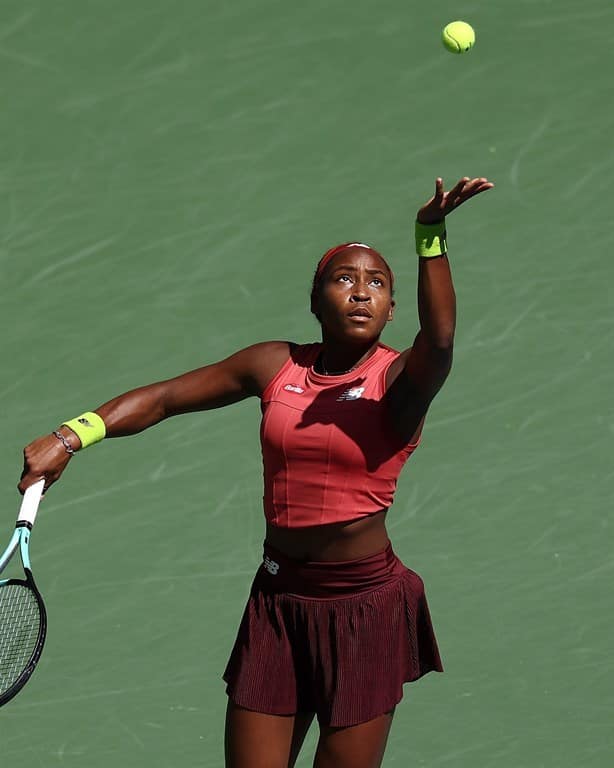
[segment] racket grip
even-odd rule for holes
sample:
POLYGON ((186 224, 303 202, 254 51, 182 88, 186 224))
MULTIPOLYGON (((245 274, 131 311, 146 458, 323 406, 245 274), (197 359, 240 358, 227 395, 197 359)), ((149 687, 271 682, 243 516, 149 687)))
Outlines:
POLYGON ((42 496, 45 483, 45 479, 43 478, 27 488, 24 494, 17 519, 17 522, 25 522, 33 526, 35 521, 39 504, 42 496))

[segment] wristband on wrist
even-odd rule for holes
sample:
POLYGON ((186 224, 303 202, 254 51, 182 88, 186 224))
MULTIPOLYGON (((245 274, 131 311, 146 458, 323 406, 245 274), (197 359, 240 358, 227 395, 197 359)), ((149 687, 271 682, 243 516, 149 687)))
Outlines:
POLYGON ((445 220, 433 224, 427 225, 416 221, 415 226, 415 230, 416 252, 419 257, 426 258, 431 258, 447 254, 447 249, 445 220))
POLYGON ((106 434, 106 428, 104 422, 100 416, 93 412, 87 412, 74 419, 63 422, 62 426, 66 426, 74 432, 79 438, 81 442, 81 449, 86 448, 102 440, 106 434))

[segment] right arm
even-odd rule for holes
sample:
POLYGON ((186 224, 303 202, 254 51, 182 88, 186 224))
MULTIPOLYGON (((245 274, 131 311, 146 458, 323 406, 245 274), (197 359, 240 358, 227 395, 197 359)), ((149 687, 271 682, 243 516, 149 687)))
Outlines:
MULTIPOLYGON (((288 342, 273 341, 257 344, 244 349, 221 361, 170 379, 132 390, 116 397, 97 408, 95 412, 104 420, 107 437, 119 437, 138 433, 174 415, 217 408, 237 402, 251 396, 259 396, 288 358, 291 346, 288 342)), ((18 488, 21 493, 39 478, 45 476, 47 488, 60 477, 71 457, 59 439, 52 434, 40 437, 24 448, 24 468, 18 488)), ((75 452, 82 446, 78 437, 67 425, 58 429, 75 452)))
MULTIPOLYGON (((388 394, 394 417, 396 427, 405 438, 412 442, 416 441, 421 432, 425 417, 431 402, 444 383, 451 369, 456 318, 456 300, 450 267, 446 253, 434 257, 420 258, 418 278, 418 309, 420 328, 412 347, 404 351, 389 369, 388 394)), ((442 223, 447 215, 469 199, 492 188, 493 184, 483 177, 471 179, 464 177, 448 192, 444 192, 443 179, 437 178, 435 186, 435 194, 417 213, 417 223, 428 226, 442 223)))

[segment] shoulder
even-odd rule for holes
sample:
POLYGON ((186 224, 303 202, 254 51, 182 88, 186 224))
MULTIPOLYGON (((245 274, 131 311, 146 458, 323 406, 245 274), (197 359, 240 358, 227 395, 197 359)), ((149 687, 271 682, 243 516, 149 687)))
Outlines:
POLYGON ((254 394, 260 395, 289 359, 298 345, 293 342, 275 340, 256 343, 237 352, 230 358, 252 382, 254 394))
POLYGON ((377 361, 376 363, 378 371, 385 377, 385 383, 384 388, 386 389, 390 384, 399 374, 405 364, 409 350, 400 351, 380 341, 378 347, 375 357, 377 361))
POLYGON ((380 345, 390 354, 386 356, 386 368, 385 372, 386 380, 386 388, 388 388, 398 377, 405 368, 410 354, 411 354, 411 347, 402 351, 399 351, 385 345, 380 345))
POLYGON ((237 354, 241 355, 247 358, 260 358, 265 355, 270 355, 280 359, 284 358, 287 359, 290 355, 292 350, 298 346, 295 342, 288 341, 271 340, 257 343, 240 350, 237 354))
POLYGON ((390 362, 397 359, 408 351, 402 352, 380 341, 378 345, 377 353, 382 361, 390 362))

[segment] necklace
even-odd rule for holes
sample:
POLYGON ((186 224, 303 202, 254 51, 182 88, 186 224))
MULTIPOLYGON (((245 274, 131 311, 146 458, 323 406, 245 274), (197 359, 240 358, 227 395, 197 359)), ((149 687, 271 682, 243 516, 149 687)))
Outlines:
POLYGON ((345 370, 339 371, 330 371, 326 369, 323 359, 323 355, 320 355, 319 361, 323 374, 328 376, 332 376, 343 375, 353 371, 359 366, 357 364, 345 370))

